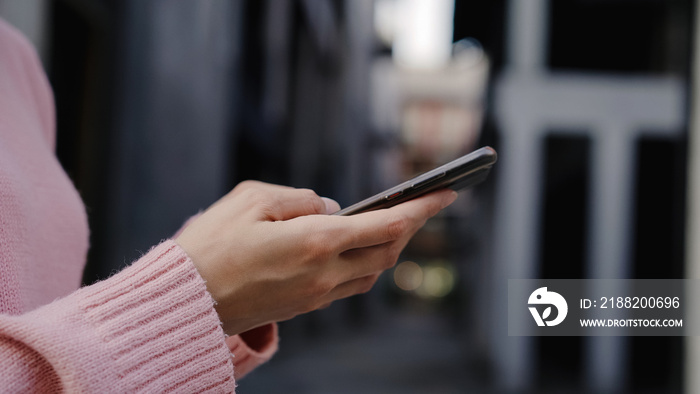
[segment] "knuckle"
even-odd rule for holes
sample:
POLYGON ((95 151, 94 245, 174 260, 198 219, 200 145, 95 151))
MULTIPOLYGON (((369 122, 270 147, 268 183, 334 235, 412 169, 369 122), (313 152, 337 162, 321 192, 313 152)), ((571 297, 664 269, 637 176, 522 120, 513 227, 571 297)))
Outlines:
POLYGON ((388 222, 386 227, 387 235, 388 239, 396 239, 401 237, 407 233, 410 227, 410 221, 408 217, 404 215, 400 215, 393 218, 388 222))
POLYGON ((251 189, 256 188, 260 186, 260 182, 251 180, 246 180, 241 182, 234 188, 234 192, 244 192, 251 189))
POLYGON ((309 236, 307 236, 305 244, 305 249, 311 261, 317 262, 318 261, 328 261, 335 253, 332 241, 326 233, 312 230, 309 236))
POLYGON ((326 261, 332 258, 333 254, 333 249, 328 242, 323 243, 318 243, 316 247, 315 246, 315 251, 314 256, 316 261, 326 261))
POLYGON ((275 220, 277 219, 276 201, 265 196, 260 193, 257 193, 253 196, 257 199, 254 203, 255 209, 258 210, 263 217, 275 220))
MULTIPOLYGON (((257 203, 263 200, 263 196, 264 194, 263 190, 255 185, 249 185, 243 187, 239 193, 242 197, 249 201, 253 203, 257 203)), ((253 182, 251 181, 245 181, 248 182, 253 182)))
POLYGON ((325 205, 322 200, 313 190, 307 189, 298 189, 302 196, 302 202, 305 212, 322 213, 325 211, 325 205))
POLYGON ((250 208, 260 213, 266 217, 272 217, 276 211, 277 204, 277 200, 274 194, 263 188, 254 185, 245 189, 241 193, 241 197, 248 201, 250 208))

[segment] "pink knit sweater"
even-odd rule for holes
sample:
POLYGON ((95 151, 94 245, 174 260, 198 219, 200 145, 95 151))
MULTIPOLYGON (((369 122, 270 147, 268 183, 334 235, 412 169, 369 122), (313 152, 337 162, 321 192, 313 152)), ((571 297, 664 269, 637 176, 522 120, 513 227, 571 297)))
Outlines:
POLYGON ((234 392, 234 376, 238 378, 271 357, 277 347, 276 325, 269 325, 226 339, 204 282, 183 250, 172 240, 164 241, 121 272, 104 281, 78 290, 88 245, 88 232, 86 214, 79 196, 54 156, 54 114, 52 94, 35 52, 18 32, 0 19, 0 392, 187 392, 234 392))

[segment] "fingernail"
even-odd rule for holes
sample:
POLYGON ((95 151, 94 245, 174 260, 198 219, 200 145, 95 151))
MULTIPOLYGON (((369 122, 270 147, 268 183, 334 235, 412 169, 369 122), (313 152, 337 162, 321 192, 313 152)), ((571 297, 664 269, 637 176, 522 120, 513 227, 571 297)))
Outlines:
POLYGON ((450 193, 445 193, 447 194, 442 200, 442 204, 441 209, 445 208, 451 204, 457 199, 458 195, 458 193, 451 189, 450 193))

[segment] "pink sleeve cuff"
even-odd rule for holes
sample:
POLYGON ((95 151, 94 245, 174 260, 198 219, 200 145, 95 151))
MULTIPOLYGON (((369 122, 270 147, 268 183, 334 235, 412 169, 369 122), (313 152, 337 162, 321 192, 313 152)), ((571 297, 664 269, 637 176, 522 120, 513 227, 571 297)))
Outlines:
POLYGON ((240 379, 258 366, 269 360, 278 349, 278 327, 276 323, 271 323, 245 332, 237 335, 226 338, 226 343, 233 357, 234 369, 234 375, 236 379, 240 379))
MULTIPOLYGON (((172 241, 165 241, 150 251, 131 266, 106 280, 84 288, 64 298, 20 316, 0 316, 0 335, 22 344, 23 352, 35 354, 52 367, 66 392, 170 392, 235 391, 233 364, 218 317, 213 307, 213 301, 195 267, 182 249, 172 241)), ((18 380, 29 367, 9 366, 7 379, 18 380)))
POLYGON ((137 391, 198 391, 206 387, 233 390, 235 385, 232 375, 232 368, 219 319, 213 307, 213 301, 196 269, 184 251, 174 241, 165 241, 151 250, 134 264, 108 280, 86 288, 81 301, 82 306, 100 334, 114 360, 121 380, 137 391))
MULTIPOLYGON (((256 328, 240 334, 226 338, 226 343, 233 357, 234 371, 234 375, 236 379, 240 379, 258 366, 269 360, 278 349, 278 329, 277 324, 272 323, 261 327, 256 328)), ((188 226, 195 220, 201 216, 202 212, 199 213, 189 218, 173 236, 173 238, 177 238, 184 230, 188 226)))

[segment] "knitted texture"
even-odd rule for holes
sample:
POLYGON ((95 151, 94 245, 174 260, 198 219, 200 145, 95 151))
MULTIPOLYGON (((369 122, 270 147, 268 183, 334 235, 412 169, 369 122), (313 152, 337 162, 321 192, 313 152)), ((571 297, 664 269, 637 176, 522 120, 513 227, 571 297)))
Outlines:
POLYGON ((88 231, 85 210, 76 191, 54 156, 54 114, 52 94, 35 52, 18 32, 0 19, 0 392, 23 392, 234 392, 235 380, 270 358, 277 348, 277 327, 269 325, 226 339, 204 282, 184 250, 171 240, 164 241, 121 272, 106 280, 78 290, 88 245, 88 231))

